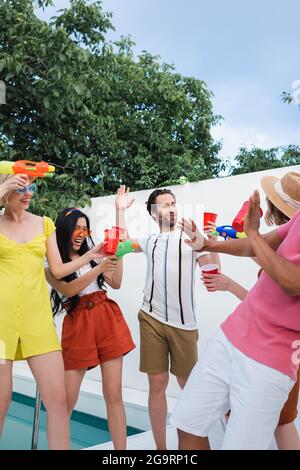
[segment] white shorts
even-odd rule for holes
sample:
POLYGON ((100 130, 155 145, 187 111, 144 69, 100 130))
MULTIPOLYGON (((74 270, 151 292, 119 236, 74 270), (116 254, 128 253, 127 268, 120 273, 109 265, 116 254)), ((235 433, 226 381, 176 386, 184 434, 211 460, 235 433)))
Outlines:
POLYGON ((281 410, 294 383, 292 379, 279 371, 264 365, 248 357, 239 351, 225 336, 220 328, 217 334, 209 341, 205 351, 194 368, 183 390, 170 420, 171 424, 181 430, 192 435, 206 437, 215 423, 220 419, 231 409, 231 413, 226 428, 222 449, 243 450, 268 449, 278 422, 281 410))

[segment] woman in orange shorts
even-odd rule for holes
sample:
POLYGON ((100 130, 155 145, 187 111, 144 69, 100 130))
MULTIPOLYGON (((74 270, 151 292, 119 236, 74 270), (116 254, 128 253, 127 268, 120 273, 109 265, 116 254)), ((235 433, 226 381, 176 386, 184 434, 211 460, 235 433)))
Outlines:
MULTIPOLYGON (((106 296, 105 284, 116 289, 120 288, 122 277, 122 261, 113 256, 102 259, 98 264, 92 261, 60 282, 46 269, 47 280, 53 288, 52 293, 54 315, 64 308, 68 314, 64 317, 62 333, 62 344, 66 381, 67 403, 70 415, 79 397, 80 387, 86 371, 100 364, 102 376, 103 393, 106 404, 109 428, 115 449, 126 449, 126 422, 124 406, 122 398, 122 370, 123 356, 135 348, 130 332, 119 306, 106 296)), ((78 209, 70 208, 62 211, 57 218, 56 225, 58 247, 64 262, 75 259, 83 255, 93 243, 91 238, 90 223, 88 217, 78 209)), ((117 214, 131 204, 125 190, 122 186, 118 192, 116 200, 117 214)))

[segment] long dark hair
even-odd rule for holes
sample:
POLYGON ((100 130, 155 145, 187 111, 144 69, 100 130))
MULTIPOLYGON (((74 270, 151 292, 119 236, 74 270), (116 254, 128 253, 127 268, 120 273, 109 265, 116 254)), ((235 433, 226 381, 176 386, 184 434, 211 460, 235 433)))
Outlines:
MULTIPOLYGON (((70 251, 72 244, 71 239, 79 218, 85 218, 88 230, 90 230, 90 222, 88 217, 78 209, 74 208, 67 208, 59 213, 55 223, 56 227, 57 243, 58 247, 63 263, 71 262, 70 255, 70 251)), ((76 295, 70 298, 62 298, 55 289, 51 289, 51 297, 53 312, 54 316, 65 308, 68 314, 72 312, 76 307, 79 301, 79 295, 76 295), (66 301, 68 303, 68 307, 63 306, 66 301)), ((78 252, 79 256, 83 255, 95 244, 89 235, 83 242, 78 252)), ((104 278, 102 274, 97 277, 98 288, 103 290, 104 282, 104 278)), ((63 278, 64 281, 69 282, 77 278, 77 274, 75 272, 63 278)), ((98 264, 91 259, 90 264, 92 268, 98 264)))

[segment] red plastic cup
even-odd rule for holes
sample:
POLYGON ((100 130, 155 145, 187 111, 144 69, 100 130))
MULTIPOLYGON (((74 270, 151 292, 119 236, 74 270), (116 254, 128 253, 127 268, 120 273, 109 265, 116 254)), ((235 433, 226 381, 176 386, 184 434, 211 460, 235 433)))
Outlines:
POLYGON ((124 228, 115 227, 119 230, 119 238, 120 240, 124 240, 127 239, 127 230, 124 228))
MULTIPOLYGON (((206 264, 201 267, 201 270, 203 274, 204 279, 205 278, 205 274, 219 274, 219 266, 216 264, 206 264)), ((210 284, 210 283, 207 284, 206 280, 205 283, 207 290, 209 290, 210 284)))
POLYGON ((120 237, 120 231, 118 227, 113 227, 110 229, 106 229, 104 232, 104 242, 103 249, 105 254, 109 256, 111 256, 115 255, 118 248, 119 241, 120 237))
POLYGON ((204 212, 203 217, 203 227, 204 227, 208 225, 208 222, 216 223, 217 215, 216 213, 206 212, 204 212))

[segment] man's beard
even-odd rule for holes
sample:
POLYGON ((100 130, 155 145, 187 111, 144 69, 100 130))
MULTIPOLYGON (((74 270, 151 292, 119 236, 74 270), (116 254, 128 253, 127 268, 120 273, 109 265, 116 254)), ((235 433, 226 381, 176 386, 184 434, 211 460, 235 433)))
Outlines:
POLYGON ((174 218, 168 219, 163 219, 161 220, 161 224, 162 228, 167 229, 173 229, 175 226, 177 221, 175 216, 174 218))

